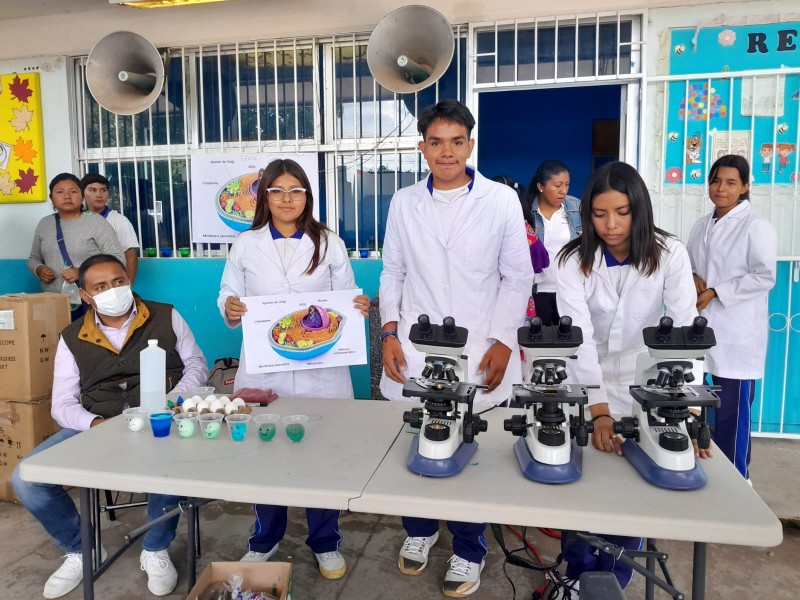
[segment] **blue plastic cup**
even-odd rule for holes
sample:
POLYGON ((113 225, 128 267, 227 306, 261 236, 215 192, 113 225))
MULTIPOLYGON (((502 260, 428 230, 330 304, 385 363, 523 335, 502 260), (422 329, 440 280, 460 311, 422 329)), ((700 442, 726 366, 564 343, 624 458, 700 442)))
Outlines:
POLYGON ((154 437, 160 438, 169 436, 170 430, 174 415, 172 411, 158 411, 150 413, 150 424, 154 437))

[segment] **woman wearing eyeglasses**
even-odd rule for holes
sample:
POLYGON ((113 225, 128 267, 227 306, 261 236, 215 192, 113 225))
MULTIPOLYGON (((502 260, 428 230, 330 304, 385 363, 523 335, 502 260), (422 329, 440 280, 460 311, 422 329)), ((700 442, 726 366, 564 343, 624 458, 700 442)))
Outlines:
MULTIPOLYGON (((357 288, 345 245, 341 239, 313 217, 313 198, 308 177, 297 162, 288 159, 272 161, 263 172, 258 188, 255 215, 251 229, 242 233, 233 244, 224 268, 218 305, 227 325, 236 328, 247 309, 240 297, 332 290, 347 290, 357 288)), ((276 394, 288 397, 353 398, 353 390, 348 367, 339 367, 257 374, 248 374, 245 349, 243 344, 234 388, 270 389, 276 394)), ((316 556, 321 574, 327 579, 337 579, 345 575, 345 561, 339 550, 338 510, 307 509, 309 535, 306 541, 316 556)), ((287 507, 256 504, 255 533, 251 537, 243 561, 266 561, 276 553, 286 530, 287 507)), ((354 303, 364 316, 368 316, 369 298, 363 294, 354 297, 354 303)))

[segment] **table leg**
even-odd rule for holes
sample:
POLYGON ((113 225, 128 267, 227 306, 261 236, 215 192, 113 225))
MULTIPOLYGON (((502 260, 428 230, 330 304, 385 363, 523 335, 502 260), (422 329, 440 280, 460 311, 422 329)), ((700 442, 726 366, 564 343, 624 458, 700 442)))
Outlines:
POLYGON ((94 579, 94 575, 92 555, 93 544, 91 502, 90 496, 92 491, 87 488, 80 488, 81 537, 81 544, 83 559, 83 584, 84 600, 94 600, 94 591, 93 587, 94 579))
POLYGON ((706 570, 707 548, 706 543, 696 542, 694 544, 693 569, 692 596, 692 600, 705 600, 705 576, 706 570))
POLYGON ((196 525, 197 507, 194 501, 190 500, 188 504, 187 527, 188 525, 187 536, 187 557, 189 585, 189 591, 193 588, 196 582, 196 525))
MULTIPOLYGON (((645 600, 654 600, 654 594, 655 586, 652 580, 648 578, 645 583, 645 600)), ((654 557, 650 555, 646 559, 646 569, 655 575, 655 564, 656 562, 654 557)), ((647 539, 645 542, 645 549, 648 551, 656 551, 652 540, 647 539)))

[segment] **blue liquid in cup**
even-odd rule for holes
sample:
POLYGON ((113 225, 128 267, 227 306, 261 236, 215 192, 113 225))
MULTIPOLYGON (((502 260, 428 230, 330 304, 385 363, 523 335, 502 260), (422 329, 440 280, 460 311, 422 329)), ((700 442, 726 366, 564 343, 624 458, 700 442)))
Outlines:
POLYGON ((247 429, 247 423, 241 422, 236 422, 231 425, 230 430, 231 436, 233 441, 243 441, 246 435, 247 429))
POLYGON ((167 437, 169 434, 173 418, 173 414, 170 412, 166 412, 162 413, 156 413, 150 416, 150 422, 154 437, 167 437))

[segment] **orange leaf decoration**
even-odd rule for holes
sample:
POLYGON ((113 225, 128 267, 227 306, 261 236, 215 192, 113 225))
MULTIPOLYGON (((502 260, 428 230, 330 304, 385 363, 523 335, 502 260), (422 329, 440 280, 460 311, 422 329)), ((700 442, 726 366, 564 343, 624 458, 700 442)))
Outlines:
POLYGON ((37 151, 32 149, 33 141, 31 140, 26 141, 19 137, 17 141, 13 147, 13 151, 20 160, 25 163, 32 164, 33 160, 37 155, 37 151))

